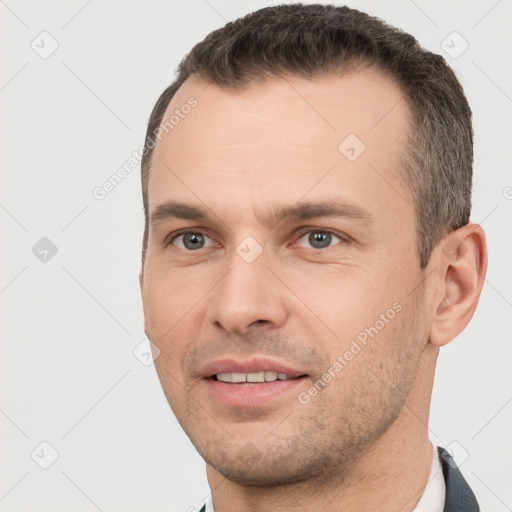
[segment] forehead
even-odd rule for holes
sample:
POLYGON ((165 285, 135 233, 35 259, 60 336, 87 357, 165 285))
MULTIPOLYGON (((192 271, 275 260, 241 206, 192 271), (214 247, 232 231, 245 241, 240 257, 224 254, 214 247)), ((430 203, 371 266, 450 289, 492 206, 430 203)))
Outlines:
POLYGON ((356 133, 361 139, 370 143, 377 137, 389 133, 389 127, 402 121, 406 130, 408 111, 403 92, 390 78, 375 68, 349 71, 346 75, 309 79, 293 76, 268 79, 241 89, 219 87, 193 76, 182 85, 171 101, 163 118, 164 122, 185 108, 191 97, 198 103, 170 132, 166 140, 173 139, 178 144, 188 125, 193 124, 194 138, 200 141, 201 146, 207 143, 218 146, 224 142, 227 134, 232 142, 251 142, 264 130, 269 131, 269 136, 282 137, 289 141, 311 140, 313 135, 322 132, 327 135, 326 144, 330 144, 332 138, 337 139, 347 133, 356 133), (208 124, 194 123, 193 118, 199 118, 208 124), (247 130, 249 122, 254 132, 247 130), (189 117, 192 121, 182 122, 189 117))
POLYGON ((155 148, 149 185, 149 208, 176 195, 195 201, 202 200, 226 209, 225 197, 241 196, 254 201, 259 190, 258 202, 261 206, 267 198, 273 202, 281 197, 286 201, 297 200, 303 195, 329 192, 334 200, 336 190, 352 192, 357 181, 357 195, 380 193, 375 201, 390 204, 400 195, 408 196, 399 178, 400 156, 406 146, 409 127, 409 114, 403 94, 393 81, 374 68, 350 72, 346 75, 308 79, 292 76, 270 79, 239 90, 216 86, 194 77, 189 78, 176 93, 163 118, 163 123, 173 118, 169 130, 155 148))

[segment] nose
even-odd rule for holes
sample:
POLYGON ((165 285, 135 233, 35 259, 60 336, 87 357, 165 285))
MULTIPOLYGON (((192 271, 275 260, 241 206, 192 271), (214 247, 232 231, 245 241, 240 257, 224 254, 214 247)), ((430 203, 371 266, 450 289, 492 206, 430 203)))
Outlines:
POLYGON ((230 260, 229 271, 216 287, 213 299, 209 305, 208 318, 215 326, 231 333, 242 335, 257 329, 266 329, 280 327, 285 324, 289 314, 286 302, 285 291, 279 281, 267 266, 266 260, 262 257, 250 264, 245 261, 235 252, 230 260))

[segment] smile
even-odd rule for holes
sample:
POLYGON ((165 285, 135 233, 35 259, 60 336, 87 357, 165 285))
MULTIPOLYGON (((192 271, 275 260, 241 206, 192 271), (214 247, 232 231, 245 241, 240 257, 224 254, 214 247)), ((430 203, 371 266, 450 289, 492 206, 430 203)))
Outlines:
POLYGON ((291 379, 287 374, 273 371, 258 371, 260 372, 246 373, 219 373, 214 376, 214 380, 226 383, 241 384, 248 384, 268 382, 273 382, 277 380, 283 381, 291 379))

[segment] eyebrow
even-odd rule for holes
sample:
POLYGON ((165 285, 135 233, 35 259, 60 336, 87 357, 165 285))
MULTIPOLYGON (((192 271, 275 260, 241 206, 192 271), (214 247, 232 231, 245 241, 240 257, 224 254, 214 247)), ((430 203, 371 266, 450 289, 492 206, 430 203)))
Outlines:
POLYGON ((204 209, 182 203, 172 201, 158 205, 150 216, 150 221, 152 224, 173 218, 188 220, 202 221, 207 219, 208 215, 204 209))
POLYGON ((281 222, 286 220, 299 221, 303 221, 321 217, 342 218, 346 218, 352 220, 356 220, 368 225, 372 223, 372 217, 368 212, 358 207, 338 201, 324 201, 322 202, 303 202, 276 208, 264 219, 262 219, 264 225, 270 226, 274 226, 281 222))
MULTIPOLYGON (((320 202, 303 202, 290 205, 275 207, 265 217, 257 216, 262 225, 272 228, 279 223, 287 220, 296 221, 303 221, 321 217, 342 218, 359 221, 369 226, 373 223, 372 217, 367 211, 355 206, 338 201, 322 201, 320 202)), ((150 223, 153 224, 173 218, 194 221, 206 221, 215 215, 210 215, 206 208, 191 205, 174 201, 170 201, 159 205, 156 207, 150 217, 150 223)))

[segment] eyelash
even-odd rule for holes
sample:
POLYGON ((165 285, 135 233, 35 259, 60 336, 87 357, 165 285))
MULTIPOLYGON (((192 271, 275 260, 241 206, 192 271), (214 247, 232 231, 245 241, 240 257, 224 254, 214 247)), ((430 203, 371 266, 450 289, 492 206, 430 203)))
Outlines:
MULTIPOLYGON (((298 235, 294 237, 294 241, 293 244, 295 244, 302 238, 306 235, 315 232, 332 235, 340 239, 341 242, 345 243, 349 242, 347 235, 343 235, 334 231, 327 229, 318 229, 306 228, 302 231, 298 235)), ((167 247, 173 244, 174 241, 181 236, 188 234, 193 234, 197 233, 205 236, 214 241, 213 237, 209 236, 206 232, 200 229, 194 230, 189 228, 170 234, 164 241, 164 247, 167 247)), ((321 251, 326 249, 319 249, 311 247, 309 249, 321 251)), ((326 248, 332 247, 338 244, 334 244, 326 248)), ((193 251, 187 251, 190 252, 195 252, 193 251)))

